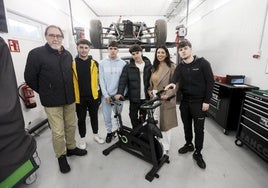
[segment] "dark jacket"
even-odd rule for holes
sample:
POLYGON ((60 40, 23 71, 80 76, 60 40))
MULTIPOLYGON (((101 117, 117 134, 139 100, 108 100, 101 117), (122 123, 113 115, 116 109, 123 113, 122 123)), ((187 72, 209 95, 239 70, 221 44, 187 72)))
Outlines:
POLYGON ((204 58, 199 58, 195 56, 194 57, 194 61, 188 64, 182 62, 182 63, 178 64, 178 65, 175 70, 173 83, 179 83, 179 89, 182 94, 182 100, 187 99, 201 99, 204 103, 209 103, 212 96, 212 92, 214 83, 213 73, 209 62, 204 58))
POLYGON ((72 61, 72 55, 68 51, 63 48, 60 54, 57 50, 52 49, 47 43, 45 46, 39 47, 34 49, 29 52, 25 69, 24 76, 26 83, 34 90, 39 93, 41 102, 43 106, 48 107, 55 107, 70 104, 74 102, 74 88, 73 84, 72 61))
MULTIPOLYGON (((119 83, 117 94, 125 95, 124 94, 126 87, 128 90, 127 94, 130 101, 130 102, 139 103, 140 101, 140 74, 139 69, 135 64, 134 60, 132 59, 129 64, 125 65, 125 66, 122 71, 120 78, 119 83)), ((150 98, 147 91, 149 87, 149 80, 150 82, 152 64, 148 58, 143 56, 143 60, 145 64, 143 75, 144 83, 144 90, 146 98, 146 100, 150 98)))
MULTIPOLYGON (((76 103, 80 103, 81 94, 80 87, 79 76, 81 76, 82 79, 85 77, 89 76, 88 80, 90 81, 89 85, 83 87, 88 87, 90 92, 92 92, 88 95, 93 97, 93 99, 98 99, 101 95, 101 93, 99 85, 99 73, 98 62, 91 58, 93 57, 89 56, 89 58, 85 61, 77 57, 75 59, 73 62, 72 69, 73 67, 73 79, 75 95, 75 101, 76 103), (84 75, 80 75, 79 74, 77 70, 77 68, 79 65, 79 61, 83 63, 88 63, 89 65, 88 74, 84 75)), ((88 83, 86 82, 85 82, 83 83, 88 83)))

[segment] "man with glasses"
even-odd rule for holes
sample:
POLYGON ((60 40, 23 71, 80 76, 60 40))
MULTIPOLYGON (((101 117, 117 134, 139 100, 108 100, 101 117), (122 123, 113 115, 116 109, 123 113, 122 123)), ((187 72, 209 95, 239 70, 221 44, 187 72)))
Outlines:
POLYGON ((124 94, 127 87, 128 98, 130 102, 129 111, 129 115, 131 122, 133 130, 140 125, 146 117, 146 110, 140 109, 141 104, 150 99, 150 97, 147 91, 149 87, 149 83, 150 81, 152 64, 148 58, 143 56, 142 49, 139 45, 135 44, 129 48, 129 51, 132 56, 130 63, 125 66, 120 77, 118 90, 115 98, 118 100, 124 94))
MULTIPOLYGON (((112 96, 116 95, 119 81, 119 78, 121 74, 122 70, 126 63, 120 58, 117 55, 119 51, 118 48, 118 44, 114 41, 112 41, 108 46, 108 53, 109 53, 108 57, 100 61, 99 68, 99 75, 100 85, 102 93, 102 105, 103 115, 105 123, 105 126, 107 130, 106 143, 110 143, 112 139, 113 135, 112 130, 112 120, 111 116, 112 114, 113 106, 111 106, 110 101, 112 96)), ((121 108, 122 110, 122 106, 121 104, 121 108)))
POLYGON ((82 156, 87 154, 87 151, 76 147, 75 134, 76 125, 75 124, 75 102, 73 80, 72 63, 73 59, 71 54, 62 45, 62 41, 64 36, 62 30, 58 26, 50 25, 45 29, 45 37, 47 42, 44 46, 38 47, 30 51, 28 55, 24 75, 25 80, 28 85, 39 94, 42 105, 43 105, 48 118, 52 133, 52 140, 54 151, 58 160, 60 171, 65 174, 71 170, 65 155, 69 156, 73 155, 82 156))

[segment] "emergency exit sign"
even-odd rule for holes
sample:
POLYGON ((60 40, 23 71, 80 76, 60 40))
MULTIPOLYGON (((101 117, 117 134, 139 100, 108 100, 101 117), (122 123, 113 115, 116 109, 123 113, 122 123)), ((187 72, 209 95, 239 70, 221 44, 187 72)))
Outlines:
POLYGON ((8 39, 8 45, 11 52, 20 52, 19 44, 18 40, 8 39))

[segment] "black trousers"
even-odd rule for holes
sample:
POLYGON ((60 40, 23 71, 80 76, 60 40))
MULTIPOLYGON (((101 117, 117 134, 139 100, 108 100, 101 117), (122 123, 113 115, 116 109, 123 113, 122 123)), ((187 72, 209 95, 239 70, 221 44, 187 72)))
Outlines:
POLYGON ((183 101, 182 99, 180 106, 181 117, 184 127, 184 131, 186 143, 188 144, 192 143, 193 136, 192 127, 192 120, 193 122, 194 129, 195 135, 195 148, 197 152, 201 152, 202 148, 203 148, 204 136, 204 127, 205 117, 205 113, 202 109, 202 103, 204 102, 198 101, 200 102, 183 101))
POLYGON ((146 114, 146 110, 140 109, 140 107, 145 101, 146 100, 142 100, 138 103, 136 103, 130 102, 129 109, 129 116, 131 121, 132 127, 133 129, 138 126, 142 123, 143 123, 146 118, 147 112, 146 114))
POLYGON ((97 134, 98 132, 98 112, 100 101, 99 99, 94 100, 93 98, 86 98, 82 97, 81 99, 80 97, 80 104, 76 104, 76 110, 78 121, 78 127, 79 133, 81 138, 85 137, 86 133, 86 118, 87 112, 88 110, 89 114, 92 130, 94 134, 97 134))

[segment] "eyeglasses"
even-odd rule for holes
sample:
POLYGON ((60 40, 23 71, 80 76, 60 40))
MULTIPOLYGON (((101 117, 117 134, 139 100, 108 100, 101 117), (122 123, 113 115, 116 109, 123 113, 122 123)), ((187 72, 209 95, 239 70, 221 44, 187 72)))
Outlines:
POLYGON ((61 39, 63 38, 63 36, 58 34, 59 35, 55 34, 48 34, 48 37, 52 38, 61 39))

